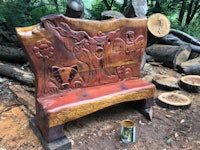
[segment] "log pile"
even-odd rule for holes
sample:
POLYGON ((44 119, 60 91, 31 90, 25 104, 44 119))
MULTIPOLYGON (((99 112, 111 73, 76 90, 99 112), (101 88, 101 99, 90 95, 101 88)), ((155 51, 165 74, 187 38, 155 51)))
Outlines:
POLYGON ((173 29, 170 29, 170 33, 165 36, 156 40, 156 42, 151 45, 151 42, 149 45, 146 49, 146 51, 147 55, 151 56, 151 60, 148 61, 152 61, 152 57, 155 62, 161 62, 166 66, 172 68, 180 73, 183 73, 188 75, 191 74, 196 75, 200 75, 200 40, 197 39, 181 31, 173 29))
POLYGON ((184 32, 175 29, 169 28, 170 24, 167 20, 165 16, 161 14, 154 14, 148 18, 148 27, 149 31, 147 45, 146 51, 147 57, 145 58, 150 58, 152 59, 147 59, 147 61, 152 61, 161 62, 166 66, 175 70, 181 73, 187 74, 200 75, 200 39, 191 36, 184 32))

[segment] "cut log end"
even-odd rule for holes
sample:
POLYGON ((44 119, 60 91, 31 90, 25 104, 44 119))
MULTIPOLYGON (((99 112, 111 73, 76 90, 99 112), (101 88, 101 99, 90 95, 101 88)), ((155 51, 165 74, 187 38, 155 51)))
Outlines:
POLYGON ((176 55, 174 61, 174 68, 177 68, 177 65, 179 65, 184 62, 188 60, 191 53, 191 51, 190 47, 186 45, 183 45, 179 47, 179 51, 176 55))
POLYGON ((157 75, 153 77, 152 81, 153 85, 154 83, 158 89, 170 91, 174 90, 178 90, 179 88, 178 83, 178 79, 177 79, 174 77, 173 77, 166 75, 157 75))
POLYGON ((192 102, 191 99, 190 99, 186 96, 176 93, 172 92, 165 92, 167 93, 163 93, 158 96, 157 104, 162 107, 173 109, 177 109, 181 108, 182 109, 186 109, 190 107, 192 102))
POLYGON ((182 77, 179 82, 179 86, 183 89, 189 92, 194 93, 200 93, 200 76, 196 75, 189 75, 182 77))
POLYGON ((188 61, 184 62, 177 66, 178 72, 179 72, 191 75, 193 74, 194 75, 200 75, 200 57, 196 58, 195 58, 188 61))
POLYGON ((160 13, 158 13, 151 15, 148 19, 147 26, 150 33, 157 37, 163 37, 169 33, 170 29, 170 22, 168 18, 164 15, 160 13))
POLYGON ((153 44, 153 45, 149 47, 146 49, 146 53, 154 58, 154 60, 159 62, 163 62, 163 66, 164 65, 171 68, 176 69, 177 65, 181 64, 183 62, 187 61, 191 53, 191 51, 190 47, 186 45, 178 46, 165 45, 159 44, 153 44))

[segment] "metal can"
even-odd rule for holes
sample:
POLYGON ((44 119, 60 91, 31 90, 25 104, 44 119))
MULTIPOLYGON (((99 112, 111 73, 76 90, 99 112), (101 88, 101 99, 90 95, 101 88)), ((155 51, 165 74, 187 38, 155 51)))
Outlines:
POLYGON ((123 120, 121 123, 121 139, 124 143, 128 143, 132 142, 134 143, 136 139, 135 136, 136 132, 136 128, 134 122, 130 120, 123 120))

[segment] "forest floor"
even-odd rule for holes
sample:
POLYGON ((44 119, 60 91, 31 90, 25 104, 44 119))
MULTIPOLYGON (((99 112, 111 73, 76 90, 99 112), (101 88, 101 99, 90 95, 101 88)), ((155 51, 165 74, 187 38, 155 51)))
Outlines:
MULTIPOLYGON (((173 110, 159 107, 156 103, 153 107, 153 118, 151 122, 145 119, 143 115, 136 111, 130 103, 125 103, 110 107, 74 121, 69 122, 65 126, 65 131, 72 144, 72 149, 75 150, 181 150, 196 150, 200 149, 200 98, 199 100, 200 94, 189 93, 182 90, 178 91, 178 92, 191 98, 193 103, 189 109, 179 109, 173 110), (121 127, 120 122, 125 119, 131 119, 136 125, 136 142, 126 144, 121 141, 120 136, 120 131, 121 127)), ((17 98, 9 89, 9 85, 16 84, 16 81, 0 77, 0 150, 41 150, 43 149, 39 141, 33 132, 29 127, 29 118, 23 110, 16 104, 17 98)), ((161 66, 154 66, 147 63, 141 73, 142 77, 147 81, 151 81, 152 77, 157 74, 166 74, 180 79, 182 75, 168 68, 161 66)), ((165 91, 157 90, 155 98, 156 96, 165 91)))

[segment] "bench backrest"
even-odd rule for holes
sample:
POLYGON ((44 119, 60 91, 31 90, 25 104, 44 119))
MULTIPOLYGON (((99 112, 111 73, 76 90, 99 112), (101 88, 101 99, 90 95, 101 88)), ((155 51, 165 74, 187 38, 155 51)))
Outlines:
POLYGON ((147 18, 131 18, 115 19, 103 21, 95 21, 80 19, 69 18, 62 15, 52 15, 41 18, 41 23, 33 26, 21 28, 16 28, 17 33, 28 56, 31 66, 36 78, 37 97, 42 97, 49 96, 77 88, 81 88, 117 82, 123 80, 131 80, 140 77, 140 65, 142 56, 146 46, 147 32, 147 18))

